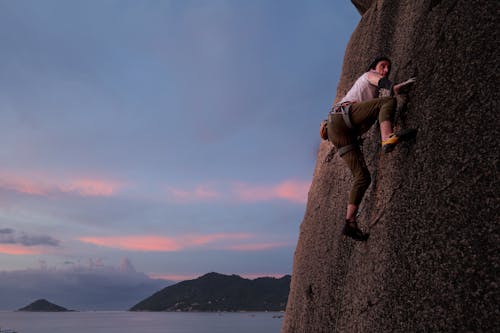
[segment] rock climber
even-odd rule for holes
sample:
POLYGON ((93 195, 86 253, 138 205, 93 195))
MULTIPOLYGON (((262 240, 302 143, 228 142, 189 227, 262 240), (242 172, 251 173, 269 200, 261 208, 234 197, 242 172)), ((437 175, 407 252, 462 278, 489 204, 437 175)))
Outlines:
POLYGON ((417 130, 413 129, 403 130, 397 133, 393 133, 392 121, 396 107, 396 99, 393 95, 406 91, 415 81, 414 77, 398 85, 394 85, 388 78, 391 68, 391 60, 386 57, 378 57, 370 65, 367 71, 357 79, 352 87, 342 99, 332 108, 327 124, 327 132, 329 140, 337 147, 340 156, 345 161, 352 173, 354 178, 348 201, 345 224, 343 230, 343 234, 356 240, 364 241, 368 239, 369 234, 363 232, 359 229, 356 219, 359 205, 371 181, 371 177, 366 165, 363 154, 359 147, 358 138, 370 128, 378 120, 380 128, 382 152, 387 153, 391 152, 398 143, 415 136, 417 130))

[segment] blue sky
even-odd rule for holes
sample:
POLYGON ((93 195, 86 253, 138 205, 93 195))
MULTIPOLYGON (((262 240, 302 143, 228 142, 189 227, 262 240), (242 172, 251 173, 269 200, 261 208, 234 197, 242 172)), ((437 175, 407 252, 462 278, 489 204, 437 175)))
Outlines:
POLYGON ((293 257, 319 144, 318 127, 332 103, 341 68, 345 46, 360 17, 350 1, 282 1, 278 0, 142 1, 122 0, 58 1, 0 0, 0 160, 0 272, 51 269, 61 271, 84 267, 118 267, 124 259, 146 276, 176 280, 198 276, 211 271, 252 277, 291 274, 293 257))

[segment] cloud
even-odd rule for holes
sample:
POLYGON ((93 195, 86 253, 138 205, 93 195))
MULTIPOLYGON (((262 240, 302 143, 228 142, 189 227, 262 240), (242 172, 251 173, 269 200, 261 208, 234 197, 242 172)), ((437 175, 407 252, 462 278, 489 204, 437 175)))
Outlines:
POLYGON ((232 234, 218 233, 220 234, 196 235, 191 235, 175 237, 171 237, 148 235, 120 236, 100 237, 81 237, 77 239, 82 242, 105 247, 131 251, 152 252, 175 252, 183 250, 187 248, 197 247, 213 243, 217 241, 231 241, 251 238, 252 234, 238 233, 232 234))
POLYGON ((0 229, 0 253, 15 255, 26 255, 47 253, 48 251, 47 247, 57 247, 60 245, 60 241, 52 237, 45 235, 32 235, 22 232, 18 232, 13 229, 8 228, 0 229))
POLYGON ((82 237, 77 239, 82 242, 105 247, 134 251, 157 252, 170 252, 179 251, 182 247, 179 241, 173 238, 156 236, 113 236, 109 237, 82 237))
POLYGON ((64 184, 59 187, 62 192, 69 193, 75 193, 79 194, 83 196, 110 196, 114 194, 120 186, 117 182, 101 180, 91 179, 78 179, 69 182, 68 184, 64 184))
POLYGON ((48 252, 46 248, 34 247, 28 247, 16 244, 0 244, 0 253, 4 254, 13 255, 36 255, 45 254, 48 252))
POLYGON ((185 203, 207 201, 218 201, 223 200, 227 201, 248 202, 256 202, 276 200, 283 200, 295 203, 303 204, 307 202, 307 196, 310 185, 310 181, 291 180, 286 180, 276 184, 268 184, 260 185, 241 182, 234 182, 230 184, 218 183, 213 183, 210 185, 200 185, 196 186, 192 189, 183 189, 172 187, 168 187, 167 191, 169 201, 176 203, 185 203))
POLYGON ((50 188, 43 184, 35 182, 29 179, 23 179, 9 176, 7 181, 4 177, 0 178, 0 187, 5 189, 14 191, 25 194, 32 195, 42 196, 50 194, 50 188))
POLYGON ((20 175, 15 173, 4 173, 0 175, 0 187, 9 190, 24 194, 39 196, 45 196, 59 194, 73 194, 81 196, 110 196, 116 193, 122 187, 121 183, 115 181, 84 177, 78 177, 74 179, 51 179, 47 175, 31 176, 20 175))
POLYGON ((199 185, 194 188, 189 190, 170 187, 167 189, 169 198, 169 200, 178 203, 185 203, 195 201, 210 201, 218 199, 221 197, 221 193, 211 188, 207 185, 199 185))
POLYGON ((41 263, 41 269, 32 269, 9 271, 0 271, 0 310, 14 310, 24 306, 39 298, 44 298, 71 309, 82 310, 125 310, 151 294, 171 284, 171 281, 157 280, 152 279, 143 273, 135 271, 129 259, 124 258, 118 267, 106 265, 99 259, 90 259, 84 264, 75 263, 71 264, 64 264, 65 268, 47 267, 46 263, 41 263))
POLYGON ((235 193, 240 200, 247 202, 254 202, 280 199, 302 204, 307 202, 307 196, 310 185, 309 181, 288 180, 277 184, 271 185, 256 185, 245 183, 236 183, 234 186, 235 193))
POLYGON ((124 272, 134 272, 136 271, 131 262, 130 259, 126 258, 122 258, 121 263, 120 261, 119 271, 124 272))

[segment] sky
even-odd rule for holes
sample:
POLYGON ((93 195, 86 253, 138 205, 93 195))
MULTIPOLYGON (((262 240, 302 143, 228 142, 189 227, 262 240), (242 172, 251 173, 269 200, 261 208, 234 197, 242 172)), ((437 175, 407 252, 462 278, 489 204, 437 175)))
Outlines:
POLYGON ((293 258, 320 142, 318 129, 333 101, 340 73, 345 46, 360 17, 351 1, 313 0, 85 0, 0 0, 0 279, 14 276, 18 287, 39 273, 67 275, 73 272, 122 272, 154 279, 179 281, 214 272, 253 278, 261 276, 281 277, 292 272, 293 258))

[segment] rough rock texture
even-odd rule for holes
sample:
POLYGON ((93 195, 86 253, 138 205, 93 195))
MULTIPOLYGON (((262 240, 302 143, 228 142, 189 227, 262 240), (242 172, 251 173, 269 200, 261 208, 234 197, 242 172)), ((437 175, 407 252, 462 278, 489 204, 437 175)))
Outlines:
POLYGON ((500 332, 499 288, 500 250, 499 114, 499 34, 500 2, 491 0, 361 0, 353 2, 363 15, 347 47, 336 99, 342 97, 375 56, 385 54, 393 60, 392 80, 399 82, 415 75, 419 79, 410 94, 407 108, 398 115, 398 126, 419 128, 417 140, 399 146, 389 155, 380 154, 379 130, 374 127, 366 136, 364 151, 373 180, 361 206, 360 226, 372 234, 366 243, 355 242, 340 235, 352 176, 329 142, 321 142, 314 176, 295 254, 291 288, 282 333, 357 332, 500 332))
POLYGON ((375 0, 355 0, 357 1, 352 1, 352 2, 362 16, 369 8, 374 1, 375 0))

